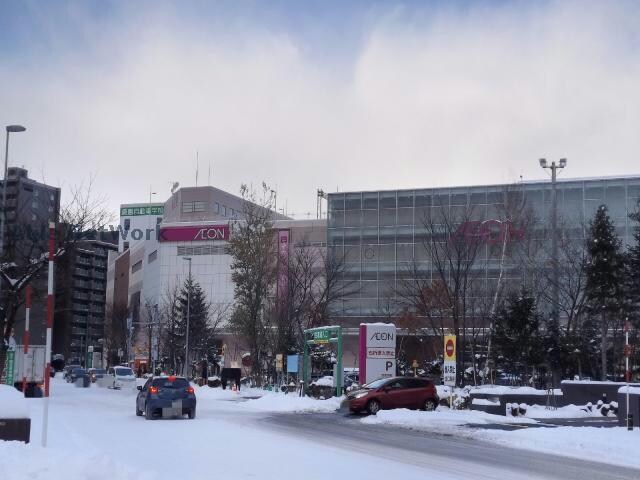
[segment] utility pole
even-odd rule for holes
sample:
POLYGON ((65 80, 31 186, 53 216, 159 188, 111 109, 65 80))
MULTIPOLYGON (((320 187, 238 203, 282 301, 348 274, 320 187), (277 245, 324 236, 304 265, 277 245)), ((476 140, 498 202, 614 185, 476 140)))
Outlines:
POLYGON ((187 306, 187 320, 186 331, 185 354, 185 362, 183 368, 183 375, 188 378, 189 370, 189 339, 190 317, 190 311, 191 289, 191 273, 192 257, 183 257, 183 261, 184 260, 188 261, 189 265, 188 275, 187 306))
POLYGON ((553 305, 552 312, 552 318, 557 324, 559 321, 559 270, 558 247, 557 212, 557 170, 565 168, 567 163, 567 159, 561 158, 558 164, 554 161, 549 165, 546 159, 540 159, 539 162, 542 168, 551 170, 552 178, 552 204, 551 217, 552 239, 552 250, 551 254, 552 262, 552 279, 553 283, 552 294, 552 301, 553 305))

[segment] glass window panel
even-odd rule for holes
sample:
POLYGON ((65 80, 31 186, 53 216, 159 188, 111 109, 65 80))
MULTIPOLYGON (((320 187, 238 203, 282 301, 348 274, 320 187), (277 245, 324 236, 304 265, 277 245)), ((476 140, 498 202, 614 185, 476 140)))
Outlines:
POLYGON ((379 246, 379 262, 395 262, 395 244, 383 244, 379 246))
POLYGON ((603 200, 604 198, 603 192, 603 188, 601 187, 589 187, 585 189, 585 199, 588 200, 603 200))
POLYGON ((583 190, 580 188, 567 188, 563 189, 564 196, 564 200, 565 202, 570 201, 582 201, 583 199, 583 190))
POLYGON ((378 210, 364 210, 363 213, 363 225, 366 226, 377 226, 378 224, 378 210))
POLYGON ((378 311, 378 304, 377 299, 362 299, 361 302, 361 315, 375 315, 378 311))
POLYGON ((434 195, 433 196, 433 204, 434 208, 437 207, 448 207, 449 203, 449 195, 447 194, 436 194, 434 195))
POLYGON ((476 205, 486 204, 486 192, 473 192, 475 193, 471 193, 470 202, 471 204, 476 205))
POLYGON ((379 237, 381 242, 384 241, 395 241, 396 228, 394 227, 381 227, 379 230, 379 237))
POLYGON ((380 209, 380 226, 392 226, 396 224, 396 209, 380 209))
POLYGON ((396 242, 411 243, 414 241, 413 226, 399 226, 396 231, 396 242))
POLYGON ((377 243, 378 239, 378 228, 374 228, 368 227, 370 228, 363 228, 362 231, 362 242, 365 243, 377 243))
POLYGON ((499 191, 495 192, 488 192, 487 195, 487 203, 490 204, 504 204, 504 195, 502 191, 499 191))
POLYGON ((398 225, 413 225, 413 220, 414 208, 399 208, 397 212, 398 212, 398 217, 397 221, 398 225))
POLYGON ((380 195, 380 207, 383 208, 396 208, 396 193, 394 192, 381 192, 380 195))
POLYGON ((328 224, 329 228, 334 227, 340 227, 344 226, 344 211, 342 210, 333 210, 329 212, 329 220, 328 224))
POLYGON ((374 244, 368 244, 362 246, 362 256, 363 262, 378 262, 379 258, 379 252, 378 245, 374 244))
POLYGON ((344 231, 344 243, 352 245, 355 244, 359 244, 360 240, 361 230, 357 228, 345 228, 344 231))
POLYGON ((397 244, 397 261, 413 261, 413 244, 397 244))
POLYGON ((363 268, 361 276, 362 280, 377 280, 378 276, 378 263, 367 263, 363 264, 363 268))
POLYGON ((345 226, 350 227, 357 227, 361 226, 361 222, 362 216, 361 210, 345 210, 345 226))
POLYGON ((413 193, 412 191, 408 192, 398 192, 397 199, 399 209, 401 207, 413 207, 414 198, 413 193))
POLYGON ((377 209, 378 207, 378 193, 376 192, 374 193, 363 193, 363 208, 366 209, 377 209))
POLYGON ((431 204, 431 197, 430 192, 426 191, 416 191, 415 196, 415 206, 418 207, 430 206, 431 204))
POLYGON ((328 208, 330 211, 333 210, 344 210, 344 195, 342 194, 333 194, 329 196, 328 204, 328 208))
POLYGON ((468 202, 468 198, 467 193, 453 193, 451 196, 451 205, 467 205, 468 202))
POLYGON ((627 190, 628 199, 629 198, 635 198, 633 199, 640 197, 640 185, 628 185, 627 190))
POLYGON ((623 205, 625 201, 625 190, 623 186, 608 186, 606 189, 606 199, 608 204, 618 203, 623 205))
POLYGON ((361 259, 361 247, 357 245, 351 246, 346 246, 344 250, 345 254, 345 263, 359 263, 361 259))
POLYGON ((345 210, 359 210, 362 208, 361 195, 360 193, 350 193, 345 195, 345 210))
POLYGON ((377 298, 378 294, 378 281, 361 281, 360 298, 377 298))

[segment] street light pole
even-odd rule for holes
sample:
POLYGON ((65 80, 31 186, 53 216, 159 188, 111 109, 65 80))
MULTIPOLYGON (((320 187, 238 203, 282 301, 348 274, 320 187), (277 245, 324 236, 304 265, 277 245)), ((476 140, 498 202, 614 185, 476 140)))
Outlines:
POLYGON ((558 247, 557 214, 557 170, 565 168, 568 161, 564 158, 559 160, 558 164, 553 160, 550 166, 545 159, 540 159, 539 162, 542 168, 551 170, 552 178, 552 205, 551 216, 552 238, 552 277, 553 281, 552 296, 553 307, 552 312, 552 318, 557 324, 559 321, 559 270, 558 247))
POLYGON ((186 331, 185 354, 185 362, 183 368, 183 374, 188 378, 189 358, 189 339, 190 317, 190 311, 191 289, 191 273, 192 257, 183 257, 183 260, 189 261, 188 287, 187 294, 187 320, 186 331))

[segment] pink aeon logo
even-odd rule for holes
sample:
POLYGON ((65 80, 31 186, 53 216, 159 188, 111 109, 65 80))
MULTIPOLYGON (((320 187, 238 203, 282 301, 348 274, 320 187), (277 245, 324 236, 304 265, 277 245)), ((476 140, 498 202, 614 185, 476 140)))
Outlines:
POLYGON ((467 243, 484 243, 490 245, 502 244, 506 237, 510 240, 523 240, 525 236, 525 231, 524 227, 518 228, 510 221, 503 221, 493 219, 484 221, 470 221, 462 223, 454 233, 453 238, 464 238, 467 243))
POLYGON ((181 227, 169 227, 161 228, 159 235, 159 242, 185 241, 204 241, 225 240, 229 239, 229 225, 207 225, 205 226, 181 227))

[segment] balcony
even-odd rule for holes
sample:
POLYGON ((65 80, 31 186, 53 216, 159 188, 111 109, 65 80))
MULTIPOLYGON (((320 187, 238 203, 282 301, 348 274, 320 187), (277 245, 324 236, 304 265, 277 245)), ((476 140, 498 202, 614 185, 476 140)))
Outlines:
POLYGON ((77 268, 75 268, 74 271, 74 275, 76 275, 86 277, 90 277, 91 275, 90 271, 85 269, 77 268))
POLYGON ((81 312, 88 312, 89 310, 89 309, 88 305, 78 304, 74 303, 72 308, 73 308, 74 311, 81 312))

